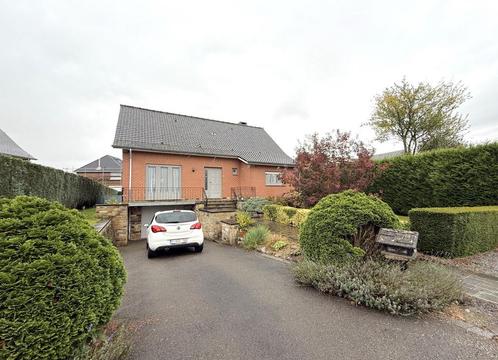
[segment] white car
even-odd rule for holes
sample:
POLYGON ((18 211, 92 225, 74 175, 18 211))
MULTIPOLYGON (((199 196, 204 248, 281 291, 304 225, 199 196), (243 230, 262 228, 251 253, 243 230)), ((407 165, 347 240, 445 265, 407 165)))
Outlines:
POLYGON ((148 259, 154 257, 159 250, 174 248, 185 248, 192 247, 197 252, 202 252, 203 248, 204 237, 202 227, 194 211, 186 210, 171 210, 156 212, 150 224, 143 225, 147 228, 147 240, 146 242, 148 259))

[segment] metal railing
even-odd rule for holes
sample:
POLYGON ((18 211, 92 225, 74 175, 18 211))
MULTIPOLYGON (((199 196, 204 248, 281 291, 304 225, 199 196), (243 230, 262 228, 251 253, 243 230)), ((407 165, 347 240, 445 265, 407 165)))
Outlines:
POLYGON ((242 200, 256 196, 256 187, 244 186, 242 187, 232 187, 231 190, 231 197, 236 200, 242 200))
POLYGON ((205 201, 205 190, 201 187, 132 187, 131 189, 125 188, 123 190, 123 202, 150 201, 169 201, 190 200, 205 201))

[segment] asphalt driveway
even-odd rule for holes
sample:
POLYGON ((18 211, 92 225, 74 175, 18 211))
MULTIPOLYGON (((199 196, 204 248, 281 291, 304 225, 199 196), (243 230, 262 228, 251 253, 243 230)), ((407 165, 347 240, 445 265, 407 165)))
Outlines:
POLYGON ((398 318, 375 311, 355 307, 345 300, 320 294, 316 290, 295 286, 288 265, 252 252, 207 242, 202 255, 180 250, 151 260, 146 259, 144 242, 132 242, 129 246, 121 249, 129 273, 125 297, 116 317, 130 321, 136 330, 133 346, 129 358, 134 359, 372 359, 498 359, 498 343, 467 332, 451 323, 433 318, 413 319, 398 318))

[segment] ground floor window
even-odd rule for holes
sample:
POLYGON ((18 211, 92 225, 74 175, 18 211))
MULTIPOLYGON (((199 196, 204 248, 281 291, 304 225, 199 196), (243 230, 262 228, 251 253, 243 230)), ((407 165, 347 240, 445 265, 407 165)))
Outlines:
POLYGON ((278 172, 265 172, 265 179, 266 185, 282 185, 283 183, 282 184, 281 174, 278 172))

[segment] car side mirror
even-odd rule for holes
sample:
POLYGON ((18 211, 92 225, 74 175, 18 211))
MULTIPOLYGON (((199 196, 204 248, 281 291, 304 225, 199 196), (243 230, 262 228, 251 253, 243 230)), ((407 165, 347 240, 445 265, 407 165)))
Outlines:
POLYGON ((144 224, 144 227, 147 228, 149 227, 149 224, 144 224))

